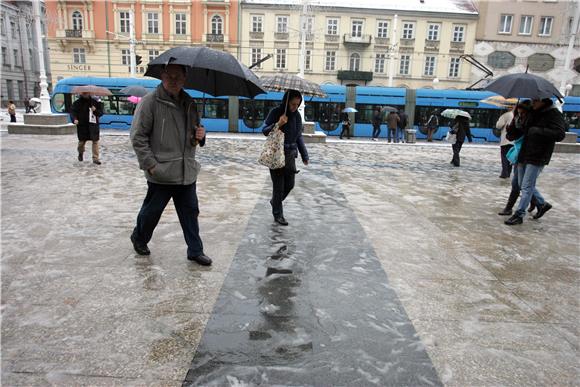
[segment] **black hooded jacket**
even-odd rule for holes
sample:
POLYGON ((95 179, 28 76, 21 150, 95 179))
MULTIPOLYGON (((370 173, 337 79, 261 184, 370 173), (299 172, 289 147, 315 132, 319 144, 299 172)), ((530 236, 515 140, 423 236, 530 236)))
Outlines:
MULTIPOLYGON (((296 112, 287 112, 288 122, 280 128, 284 133, 284 139, 285 153, 297 156, 298 150, 303 161, 308 161, 309 157, 302 135, 303 128, 302 123, 302 119, 300 114, 297 110, 296 112)), ((264 123, 263 134, 267 136, 274 127, 283 113, 285 108, 285 104, 282 104, 271 110, 264 123)))
POLYGON ((507 129, 507 138, 510 140, 515 140, 523 135, 524 137, 518 158, 519 163, 531 164, 540 166, 548 164, 551 158, 554 149, 555 143, 564 140, 567 126, 562 114, 553 104, 551 99, 544 108, 540 110, 533 110, 528 113, 528 117, 522 128, 516 128, 515 125, 510 125, 507 129))

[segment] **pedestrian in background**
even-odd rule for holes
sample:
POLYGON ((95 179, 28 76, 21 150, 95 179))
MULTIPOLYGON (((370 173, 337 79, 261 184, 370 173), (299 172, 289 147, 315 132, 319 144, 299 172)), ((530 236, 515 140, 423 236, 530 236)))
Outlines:
POLYGON ((396 135, 398 124, 399 126, 400 119, 399 115, 394 111, 389 112, 389 113, 387 117, 388 137, 388 141, 390 144, 391 140, 391 136, 392 137, 394 142, 396 142, 396 135))
POLYGON ((302 97, 301 93, 295 90, 287 90, 279 106, 270 111, 264 123, 263 134, 268 136, 272 130, 280 130, 284 132, 284 145, 285 167, 276 169, 270 169, 270 174, 273 186, 272 191, 272 197, 270 201, 272 208, 272 212, 275 222, 285 226, 288 225, 283 212, 283 202, 294 187, 295 181, 295 176, 298 172, 296 168, 296 160, 299 152, 304 165, 308 165, 309 161, 309 156, 302 135, 303 128, 302 119, 298 108, 302 102, 302 97))
POLYGON ((405 112, 403 108, 402 107, 399 111, 399 115, 400 119, 398 127, 398 134, 397 138, 399 142, 399 138, 400 138, 400 142, 404 142, 405 136, 405 131, 407 127, 408 123, 408 116, 405 112))
POLYGON ((529 118, 524 126, 520 128, 510 126, 507 135, 508 140, 514 140, 524 135, 518 157, 517 169, 518 179, 521 195, 515 214, 503 223, 507 225, 514 225, 522 223, 528 206, 534 196, 536 200, 537 212, 532 218, 539 219, 553 207, 547 202, 536 188, 536 182, 545 165, 549 164, 556 142, 561 141, 565 138, 566 126, 563 115, 549 98, 541 99, 532 99, 532 110, 529 118))
POLYGON ((147 245, 151 239, 160 218, 170 199, 172 199, 178 216, 187 246, 187 259, 205 266, 212 265, 212 260, 203 252, 203 244, 199 234, 198 218, 199 214, 198 200, 196 192, 196 183, 201 164, 195 159, 197 145, 204 147, 206 139, 204 127, 200 124, 195 102, 183 89, 186 79, 186 68, 180 65, 171 64, 166 66, 161 75, 161 84, 152 92, 145 95, 137 106, 131 128, 131 141, 140 166, 147 180, 148 189, 130 239, 138 255, 149 255, 150 251, 147 245))
POLYGON ((16 119, 16 107, 13 100, 9 100, 8 106, 7 110, 10 117, 10 122, 17 122, 16 119))
POLYGON ((507 132, 507 128, 510 124, 514 118, 514 114, 513 110, 516 108, 510 108, 508 111, 502 114, 496 123, 496 129, 501 130, 500 139, 500 154, 502 167, 501 172, 499 178, 509 178, 511 174, 512 168, 511 164, 507 158, 507 153, 513 146, 513 142, 508 140, 506 137, 507 132))
POLYGON ((85 149, 85 145, 87 141, 92 141, 92 159, 94 164, 100 165, 99 152, 99 142, 100 136, 99 119, 103 114, 103 104, 92 98, 89 93, 81 93, 80 97, 72 104, 71 111, 71 118, 73 122, 77 127, 78 147, 77 145, 78 155, 78 160, 83 162, 83 156, 85 149))
POLYGON ((382 118, 381 109, 378 105, 373 112, 372 121, 373 128, 372 139, 373 141, 377 141, 381 131, 380 126, 382 122, 382 118))
POLYGON ((468 138, 469 142, 472 142, 472 136, 470 131, 469 122, 469 118, 461 116, 456 116, 455 121, 449 133, 456 135, 456 141, 452 145, 453 153, 453 157, 451 163, 456 167, 460 167, 460 156, 459 156, 461 149, 466 137, 468 138))
POLYGON ((429 142, 433 142, 432 137, 434 133, 438 130, 439 125, 438 112, 435 110, 433 110, 425 125, 427 133, 427 141, 429 142))
POLYGON ((347 113, 341 113, 342 130, 341 131, 339 138, 342 139, 345 135, 349 140, 351 136, 351 123, 349 117, 347 113))

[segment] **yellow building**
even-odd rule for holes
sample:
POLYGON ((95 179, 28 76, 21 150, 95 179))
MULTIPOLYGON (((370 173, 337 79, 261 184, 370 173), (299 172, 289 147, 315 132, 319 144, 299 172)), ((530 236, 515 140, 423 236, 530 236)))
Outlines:
MULTIPOLYGON (((416 5, 396 0, 359 0, 355 2, 343 0, 318 0, 307 7, 305 22, 306 38, 305 77, 317 83, 335 83, 416 88, 425 87, 452 88, 463 88, 469 85, 471 66, 459 57, 464 54, 472 54, 474 46, 478 13, 471 0, 425 0, 416 5)), ((298 74, 300 58, 300 21, 303 8, 300 2, 288 0, 242 0, 240 6, 240 39, 239 58, 248 65, 254 63, 271 53, 272 58, 263 62, 255 71, 260 75, 285 71, 298 74)))

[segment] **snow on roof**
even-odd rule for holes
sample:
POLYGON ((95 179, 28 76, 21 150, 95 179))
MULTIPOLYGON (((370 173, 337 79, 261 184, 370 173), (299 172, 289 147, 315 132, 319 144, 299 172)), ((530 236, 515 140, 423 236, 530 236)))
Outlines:
MULTIPOLYGON (((374 9, 379 10, 405 11, 435 13, 452 13, 477 15, 478 12, 473 0, 353 0, 308 0, 308 5, 316 7, 343 8, 374 9)), ((299 7, 303 4, 301 0, 241 0, 242 4, 293 6, 299 7)))

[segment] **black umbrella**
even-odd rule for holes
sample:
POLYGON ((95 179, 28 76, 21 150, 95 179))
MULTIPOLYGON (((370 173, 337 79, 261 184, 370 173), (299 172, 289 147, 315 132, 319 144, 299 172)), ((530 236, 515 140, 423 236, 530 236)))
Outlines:
POLYGON ((145 75, 160 79, 163 69, 170 64, 184 65, 187 70, 187 76, 185 88, 195 89, 216 96, 223 96, 227 95, 251 97, 265 93, 257 76, 250 70, 229 53, 205 47, 177 47, 167 50, 149 63, 145 75))
POLYGON ((523 98, 538 99, 551 98, 555 96, 559 98, 563 97, 553 84, 541 77, 532 74, 524 73, 519 73, 515 74, 509 74, 500 77, 482 89, 485 90, 494 92, 506 98, 523 98))
POLYGON ((139 85, 130 85, 120 89, 120 92, 126 95, 132 96, 141 97, 145 96, 149 91, 144 87, 139 85))

